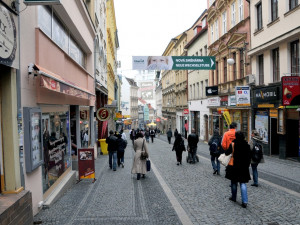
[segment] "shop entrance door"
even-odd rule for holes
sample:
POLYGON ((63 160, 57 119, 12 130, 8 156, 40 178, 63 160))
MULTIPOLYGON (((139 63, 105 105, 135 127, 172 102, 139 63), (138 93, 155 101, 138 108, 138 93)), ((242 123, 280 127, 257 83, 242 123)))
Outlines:
POLYGON ((297 120, 286 119, 286 132, 287 130, 286 139, 286 157, 296 158, 298 157, 299 141, 299 124, 297 120))
POLYGON ((271 132, 271 155, 279 155, 279 138, 277 132, 277 119, 273 118, 271 118, 271 130, 270 128, 271 132))

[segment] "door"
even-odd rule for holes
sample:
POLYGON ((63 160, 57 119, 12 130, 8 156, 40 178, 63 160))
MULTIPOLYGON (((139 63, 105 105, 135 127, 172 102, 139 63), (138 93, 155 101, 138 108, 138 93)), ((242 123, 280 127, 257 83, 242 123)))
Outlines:
POLYGON ((209 116, 205 115, 204 116, 205 124, 204 122, 205 128, 205 138, 204 136, 205 141, 209 142, 208 141, 208 117, 209 116))
POLYGON ((279 137, 277 133, 277 119, 275 118, 271 118, 271 155, 279 155, 279 137))
POLYGON ((299 122, 296 120, 287 119, 286 122, 286 132, 287 130, 286 137, 286 157, 298 158, 299 144, 299 122))

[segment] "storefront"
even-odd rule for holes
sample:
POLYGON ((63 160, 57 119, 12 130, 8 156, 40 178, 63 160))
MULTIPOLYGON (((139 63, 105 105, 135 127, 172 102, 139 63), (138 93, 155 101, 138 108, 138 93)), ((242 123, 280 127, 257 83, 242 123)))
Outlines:
POLYGON ((252 105, 252 128, 259 132, 259 133, 262 138, 261 142, 263 146, 264 154, 269 155, 279 155, 280 158, 285 158, 285 150, 283 146, 283 136, 277 132, 278 118, 278 109, 280 112, 281 104, 281 84, 273 84, 266 87, 266 86, 260 87, 262 86, 253 87, 251 95, 253 100, 252 105))

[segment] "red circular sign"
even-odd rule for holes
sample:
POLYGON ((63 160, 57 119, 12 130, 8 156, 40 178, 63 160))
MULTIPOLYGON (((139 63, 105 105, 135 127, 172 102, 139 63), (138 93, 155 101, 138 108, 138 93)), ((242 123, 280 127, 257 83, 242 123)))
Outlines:
POLYGON ((109 109, 103 108, 99 108, 96 113, 96 116, 98 120, 103 121, 107 121, 109 118, 110 114, 108 110, 109 109))

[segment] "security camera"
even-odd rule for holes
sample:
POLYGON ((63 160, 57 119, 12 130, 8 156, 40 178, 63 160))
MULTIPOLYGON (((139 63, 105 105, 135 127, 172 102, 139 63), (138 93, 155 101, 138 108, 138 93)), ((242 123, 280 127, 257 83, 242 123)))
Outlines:
POLYGON ((32 63, 31 62, 28 66, 28 74, 32 74, 34 69, 34 64, 32 63))

